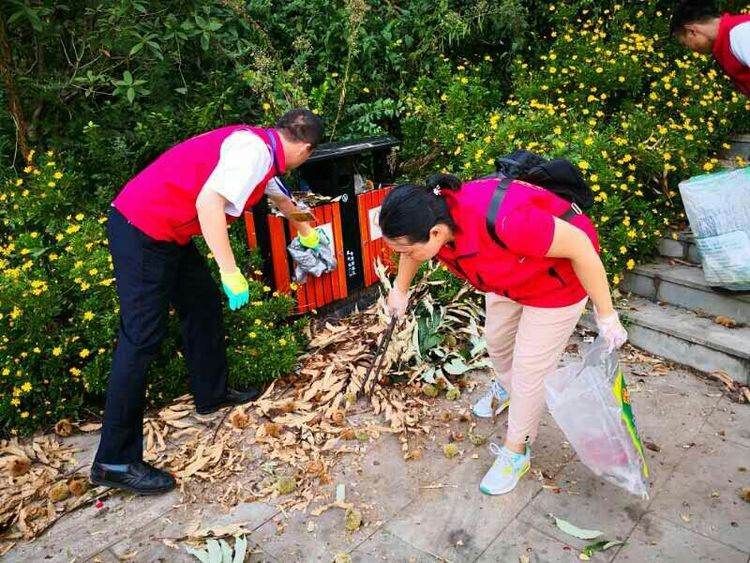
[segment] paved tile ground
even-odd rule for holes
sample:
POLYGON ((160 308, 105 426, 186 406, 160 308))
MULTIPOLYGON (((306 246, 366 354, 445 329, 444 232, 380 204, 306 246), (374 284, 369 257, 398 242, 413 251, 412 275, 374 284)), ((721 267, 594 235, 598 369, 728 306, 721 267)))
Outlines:
MULTIPOLYGON (((466 432, 468 424, 456 421, 434 425, 432 435, 415 445, 424 451, 423 460, 404 462, 397 437, 386 435, 368 444, 363 456, 346 458, 338 465, 329 492, 339 483, 346 484, 347 500, 362 508, 365 523, 355 534, 344 531, 342 510, 332 509, 316 517, 300 513, 284 513, 268 503, 241 504, 228 514, 213 506, 180 506, 177 493, 156 498, 114 497, 108 501, 108 513, 98 516, 92 507, 67 516, 35 542, 19 546, 4 558, 10 562, 114 562, 124 560, 143 562, 187 562, 196 560, 162 541, 177 538, 199 517, 203 525, 239 523, 252 530, 250 561, 332 561, 338 552, 349 552, 355 562, 401 561, 418 563, 432 561, 476 562, 575 562, 586 543, 566 535, 554 526, 550 513, 582 526, 603 530, 607 538, 625 541, 623 546, 592 557, 595 562, 703 562, 750 563, 750 505, 738 497, 738 488, 750 485, 750 407, 729 402, 717 386, 683 370, 675 368, 663 376, 630 377, 632 400, 643 439, 651 444, 648 454, 652 475, 651 498, 644 502, 596 478, 579 462, 550 417, 546 417, 533 451, 533 469, 512 493, 502 497, 488 497, 478 492, 478 483, 493 459, 488 449, 462 442, 462 457, 448 461, 441 452, 450 430, 466 432), (539 469, 545 478, 544 484, 557 484, 559 491, 542 485, 539 469)), ((497 440, 503 438, 505 414, 495 422, 479 421, 478 431, 497 440)), ((472 394, 465 394, 460 404, 435 401, 436 412, 466 408, 481 392, 481 386, 472 394)), ((648 365, 629 365, 625 373, 648 374, 648 365)))

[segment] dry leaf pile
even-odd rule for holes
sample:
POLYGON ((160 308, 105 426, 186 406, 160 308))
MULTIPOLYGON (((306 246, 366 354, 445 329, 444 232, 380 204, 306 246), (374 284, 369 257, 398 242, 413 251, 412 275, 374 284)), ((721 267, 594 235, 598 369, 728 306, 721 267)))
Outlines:
POLYGON ((79 449, 63 445, 55 435, 44 435, 22 444, 16 439, 0 441, 0 469, 3 481, 0 491, 0 556, 11 549, 17 540, 29 540, 35 538, 50 526, 63 514, 79 507, 96 498, 98 492, 88 487, 88 478, 81 473, 74 455, 79 449))
POLYGON ((241 446, 242 436, 236 433, 218 432, 217 424, 221 424, 224 411, 205 416, 197 415, 190 395, 186 395, 177 399, 174 403, 158 412, 156 416, 144 418, 144 460, 152 464, 171 472, 184 486, 188 479, 209 482, 225 481, 230 475, 242 472, 246 453, 241 446))
MULTIPOLYGON (((398 433, 406 459, 418 458, 408 445, 413 435, 430 431, 425 422, 432 408, 422 394, 422 380, 460 395, 449 378, 482 366, 479 357, 484 349, 478 327, 482 309, 461 294, 452 303, 436 305, 429 296, 430 282, 425 280, 412 298, 422 306, 397 325, 382 360, 376 363, 376 349, 391 319, 386 315, 383 299, 367 311, 354 313, 336 325, 326 323, 312 335, 308 352, 300 358, 300 368, 294 375, 277 380, 254 405, 204 416, 197 415, 190 396, 184 396, 144 420, 144 460, 173 473, 179 481, 185 502, 201 499, 230 506, 242 501, 281 497, 279 504, 286 509, 306 509, 312 501, 324 499, 319 487, 331 482, 331 468, 342 455, 362 452, 361 444, 385 432, 398 433), (474 350, 468 361, 456 351, 459 346, 474 350)), ((16 539, 34 539, 62 515, 102 496, 104 489, 88 489, 88 467, 76 467, 75 448, 63 445, 59 438, 70 436, 77 426, 64 419, 55 426, 56 435, 40 436, 23 445, 16 440, 0 442, 0 466, 5 480, 0 499, 0 553, 8 550, 16 539)), ((98 430, 99 424, 78 426, 83 431, 98 430)))
POLYGON ((309 352, 302 357, 300 371, 293 378, 277 380, 254 406, 257 415, 267 421, 256 425, 255 442, 263 447, 263 457, 287 468, 286 480, 273 481, 270 476, 253 491, 257 497, 277 496, 292 487, 297 495, 283 504, 291 508, 305 508, 315 497, 315 485, 330 483, 330 470, 339 455, 359 452, 359 444, 386 432, 401 433, 404 451, 408 451, 408 433, 422 431, 420 421, 431 406, 420 395, 419 387, 407 383, 392 385, 387 374, 409 345, 409 323, 394 333, 384 360, 380 378, 371 369, 379 340, 386 328, 383 315, 372 309, 348 316, 340 325, 327 324, 311 339, 309 352), (384 418, 386 425, 360 422, 363 411, 384 418), (294 485, 289 487, 289 478, 294 479, 294 485))

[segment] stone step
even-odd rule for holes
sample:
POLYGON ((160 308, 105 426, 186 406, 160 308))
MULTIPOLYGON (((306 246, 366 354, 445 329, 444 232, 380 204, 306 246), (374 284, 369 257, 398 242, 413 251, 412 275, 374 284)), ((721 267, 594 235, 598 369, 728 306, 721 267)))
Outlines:
POLYGON ((671 264, 666 261, 659 261, 650 264, 640 265, 626 275, 621 285, 623 291, 637 295, 659 303, 663 302, 713 317, 725 316, 743 324, 750 324, 750 295, 742 295, 715 291, 706 283, 701 268, 678 264, 671 264))
MULTIPOLYGON (((715 323, 711 320, 697 315, 691 311, 670 305, 659 305, 647 299, 635 297, 628 301, 628 308, 621 310, 621 315, 628 331, 630 343, 650 353, 706 373, 722 370, 726 371, 734 380, 744 385, 750 384, 750 328, 746 327, 730 329, 715 323)), ((591 314, 587 313, 580 322, 584 327, 595 330, 595 324, 591 314)))
POLYGON ((701 264, 701 257, 698 249, 692 234, 681 231, 677 233, 677 238, 665 237, 658 240, 657 247, 660 256, 667 258, 675 258, 697 264, 701 264))

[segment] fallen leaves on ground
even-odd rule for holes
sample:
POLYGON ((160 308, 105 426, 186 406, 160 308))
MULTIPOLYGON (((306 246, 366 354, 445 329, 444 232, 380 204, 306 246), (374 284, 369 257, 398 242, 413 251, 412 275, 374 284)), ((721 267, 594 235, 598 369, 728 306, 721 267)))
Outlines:
POLYGON ((732 318, 725 316, 721 315, 714 318, 714 323, 718 324, 727 328, 735 328, 738 324, 736 320, 732 318))
POLYGON ((555 521, 556 526, 565 533, 576 538, 586 540, 591 540, 601 536, 603 532, 596 530, 583 529, 578 527, 563 519, 550 515, 555 521))
POLYGON ((733 380, 732 376, 724 370, 717 370, 710 373, 710 377, 717 380, 723 384, 730 398, 734 401, 740 403, 750 403, 750 388, 747 386, 733 380))
POLYGON ((88 479, 81 473, 74 455, 79 450, 75 447, 63 445, 57 436, 51 434, 37 437, 23 443, 16 439, 0 441, 0 470, 3 474, 3 485, 0 491, 0 555, 9 551, 18 540, 29 540, 35 538, 56 521, 62 514, 74 510, 96 498, 97 490, 88 488, 88 479))

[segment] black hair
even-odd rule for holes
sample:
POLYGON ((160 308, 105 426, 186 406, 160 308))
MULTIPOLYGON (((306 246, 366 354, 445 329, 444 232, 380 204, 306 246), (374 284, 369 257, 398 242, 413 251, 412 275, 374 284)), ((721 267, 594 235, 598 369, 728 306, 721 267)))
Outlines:
POLYGON ((461 186, 460 180, 454 176, 443 174, 436 174, 429 177, 425 185, 411 184, 404 184, 396 186, 387 196, 382 204, 379 219, 379 224, 384 237, 391 239, 406 237, 410 244, 427 242, 430 237, 430 231, 436 224, 446 224, 451 230, 455 229, 455 224, 451 216, 445 198, 435 193, 440 189, 459 190, 461 186))
POLYGON ((317 146, 323 138, 324 130, 322 120, 309 110, 304 108, 299 108, 287 112, 276 122, 275 129, 284 133, 287 138, 296 141, 309 143, 313 148, 317 146))
POLYGON ((670 23, 670 34, 675 35, 683 33, 686 25, 693 23, 703 23, 720 16, 719 12, 711 1, 691 0, 682 0, 675 8, 672 15, 670 23))

